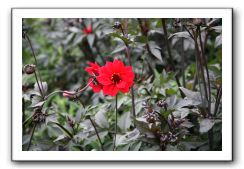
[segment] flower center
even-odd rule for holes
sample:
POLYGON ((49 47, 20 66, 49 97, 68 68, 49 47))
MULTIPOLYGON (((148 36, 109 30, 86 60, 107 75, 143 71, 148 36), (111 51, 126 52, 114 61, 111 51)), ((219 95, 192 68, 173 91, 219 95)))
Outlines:
POLYGON ((121 80, 121 79, 118 73, 113 73, 111 77, 111 81, 116 84, 120 82, 121 80))

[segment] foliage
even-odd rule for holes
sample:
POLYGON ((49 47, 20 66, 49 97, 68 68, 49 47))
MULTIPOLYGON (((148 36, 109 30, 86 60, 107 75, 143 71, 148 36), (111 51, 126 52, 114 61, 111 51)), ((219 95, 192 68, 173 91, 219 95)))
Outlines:
POLYGON ((95 19, 29 19, 23 19, 22 65, 23 64, 22 84, 23 142, 22 149, 36 151, 113 151, 191 151, 222 150, 222 113, 221 109, 222 87, 222 32, 222 19, 141 19, 95 19), (125 93, 120 91, 115 97, 106 95, 102 92, 94 92, 88 82, 95 79, 86 69, 90 64, 95 62, 99 65, 106 65, 106 62, 112 62, 117 59, 129 67, 131 66, 135 75, 133 85, 129 85, 131 91, 125 93))

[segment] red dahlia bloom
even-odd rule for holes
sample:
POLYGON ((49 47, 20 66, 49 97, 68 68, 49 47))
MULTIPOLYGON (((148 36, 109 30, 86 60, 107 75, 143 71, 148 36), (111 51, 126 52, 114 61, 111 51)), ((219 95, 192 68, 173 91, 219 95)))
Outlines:
POLYGON ((105 66, 101 67, 99 70, 99 74, 97 78, 98 82, 103 85, 103 90, 104 94, 112 96, 114 96, 120 91, 124 93, 127 93, 132 85, 133 83, 134 78, 134 74, 131 66, 125 66, 124 63, 119 60, 115 60, 112 62, 107 62, 105 66))
POLYGON ((96 93, 100 92, 102 90, 103 86, 98 82, 96 78, 99 74, 98 69, 99 71, 100 66, 95 62, 96 63, 89 62, 90 67, 88 67, 85 69, 90 75, 91 76, 88 81, 89 85, 93 90, 96 93))
POLYGON ((92 33, 92 26, 90 25, 88 26, 84 28, 83 27, 83 32, 87 35, 92 33))

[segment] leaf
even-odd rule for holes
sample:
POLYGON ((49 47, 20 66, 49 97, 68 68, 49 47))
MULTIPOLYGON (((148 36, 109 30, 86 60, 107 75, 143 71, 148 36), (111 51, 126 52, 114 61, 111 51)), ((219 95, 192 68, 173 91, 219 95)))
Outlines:
POLYGON ((156 43, 151 41, 148 43, 150 51, 153 55, 154 56, 159 60, 162 62, 163 62, 161 54, 161 50, 160 52, 161 48, 155 44, 156 43))
POLYGON ((49 122, 57 123, 58 122, 56 113, 52 113, 54 114, 51 114, 47 116, 45 122, 46 122, 46 126, 49 122))
POLYGON ((182 119, 186 117, 190 112, 190 110, 186 108, 183 108, 179 109, 173 112, 174 117, 177 117, 182 119))
MULTIPOLYGON (((45 94, 46 94, 48 90, 48 87, 47 82, 39 82, 39 83, 41 90, 44 90, 42 91, 44 95, 45 94), (43 88, 42 89, 42 87, 43 87, 43 88)), ((34 85, 34 90, 38 92, 40 92, 39 87, 37 81, 34 85)))
POLYGON ((75 33, 81 32, 81 30, 76 27, 69 27, 69 31, 75 33))
POLYGON ((185 94, 186 98, 184 100, 188 103, 194 105, 200 105, 202 103, 201 96, 200 92, 195 92, 190 90, 183 87, 179 87, 181 91, 185 94))
POLYGON ((129 132, 128 132, 124 135, 117 135, 116 144, 116 146, 127 144, 133 141, 137 140, 137 139, 140 135, 140 133, 138 129, 134 129, 133 131, 129 132))
POLYGON ((220 35, 216 37, 214 47, 215 45, 215 48, 221 45, 222 45, 222 34, 220 34, 220 35))
POLYGON ((102 128, 109 128, 109 124, 104 114, 106 112, 103 110, 102 110, 98 111, 98 112, 95 116, 95 121, 98 126, 102 128))
POLYGON ((168 109, 175 109, 175 106, 177 102, 177 98, 176 95, 172 95, 172 96, 167 98, 165 101, 167 103, 168 109))
POLYGON ((61 135, 57 137, 53 142, 56 142, 64 139, 67 138, 65 135, 61 135))
POLYGON ((92 49, 93 45, 95 39, 95 35, 93 34, 89 34, 87 37, 88 42, 90 47, 91 47, 92 49))
POLYGON ((111 55, 124 51, 126 48, 126 47, 123 43, 122 45, 118 45, 111 53, 111 55))
MULTIPOLYGON (((89 136, 85 138, 84 145, 85 146, 96 140, 98 140, 98 138, 96 134, 97 133, 94 133, 89 136)), ((106 136, 108 135, 108 131, 103 131, 98 133, 100 138, 102 139, 106 136)))
POLYGON ((200 128, 199 129, 200 133, 205 133, 209 131, 214 125, 214 123, 215 125, 214 120, 211 120, 207 118, 206 118, 200 121, 200 128))
POLYGON ((142 144, 141 140, 140 142, 136 142, 130 146, 130 151, 139 151, 140 148, 142 144))
POLYGON ((179 125, 182 127, 190 128, 194 126, 193 123, 192 123, 187 120, 184 121, 184 122, 179 125))
POLYGON ((171 35, 170 35, 168 39, 175 38, 183 38, 187 39, 192 43, 194 44, 194 41, 191 37, 187 31, 182 31, 184 32, 178 32, 171 35))
POLYGON ((148 41, 147 37, 145 36, 136 36, 134 39, 135 42, 143 43, 147 43, 148 41))
POLYGON ((75 122, 78 123, 80 122, 81 118, 81 116, 85 114, 85 110, 82 108, 80 108, 77 112, 75 118, 75 122))
POLYGON ((120 129, 124 132, 128 130, 126 129, 129 129, 131 125, 131 123, 130 112, 126 112, 122 114, 122 115, 118 120, 118 125, 120 129))
POLYGON ((31 105, 32 108, 41 107, 43 106, 46 101, 46 100, 42 101, 41 101, 33 105, 31 105))
POLYGON ((116 33, 108 33, 107 35, 121 39, 127 46, 129 44, 133 42, 128 38, 124 37, 122 34, 116 33))

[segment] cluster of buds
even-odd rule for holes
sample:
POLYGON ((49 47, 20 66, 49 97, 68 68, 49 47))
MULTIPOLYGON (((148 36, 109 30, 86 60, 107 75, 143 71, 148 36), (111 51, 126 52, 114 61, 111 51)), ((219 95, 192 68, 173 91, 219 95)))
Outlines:
POLYGON ((68 125, 72 128, 74 128, 75 123, 74 122, 70 117, 67 117, 67 121, 68 125))
POLYGON ((149 123, 157 123, 155 122, 160 121, 160 119, 158 113, 151 108, 147 108, 147 110, 144 116, 143 117, 147 119, 145 120, 149 123))
POLYGON ((34 113, 32 117, 33 122, 34 122, 38 123, 45 122, 47 114, 42 112, 42 109, 39 107, 38 107, 34 109, 34 113))
POLYGON ((178 139, 178 137, 174 134, 169 131, 170 132, 164 133, 160 133, 159 135, 160 141, 160 145, 162 149, 165 149, 167 144, 170 143, 175 143, 178 139))
POLYGON ((168 121, 171 127, 173 128, 177 128, 186 120, 179 118, 175 118, 172 114, 170 117, 169 115, 168 121))
POLYGON ((181 26, 181 22, 180 18, 175 18, 173 24, 174 27, 176 28, 180 28, 181 26))
POLYGON ((121 23, 117 21, 117 22, 114 23, 113 28, 114 29, 121 29, 122 28, 122 24, 121 23))
POLYGON ((166 112, 168 105, 166 101, 164 100, 160 100, 157 102, 157 106, 165 109, 166 112))

